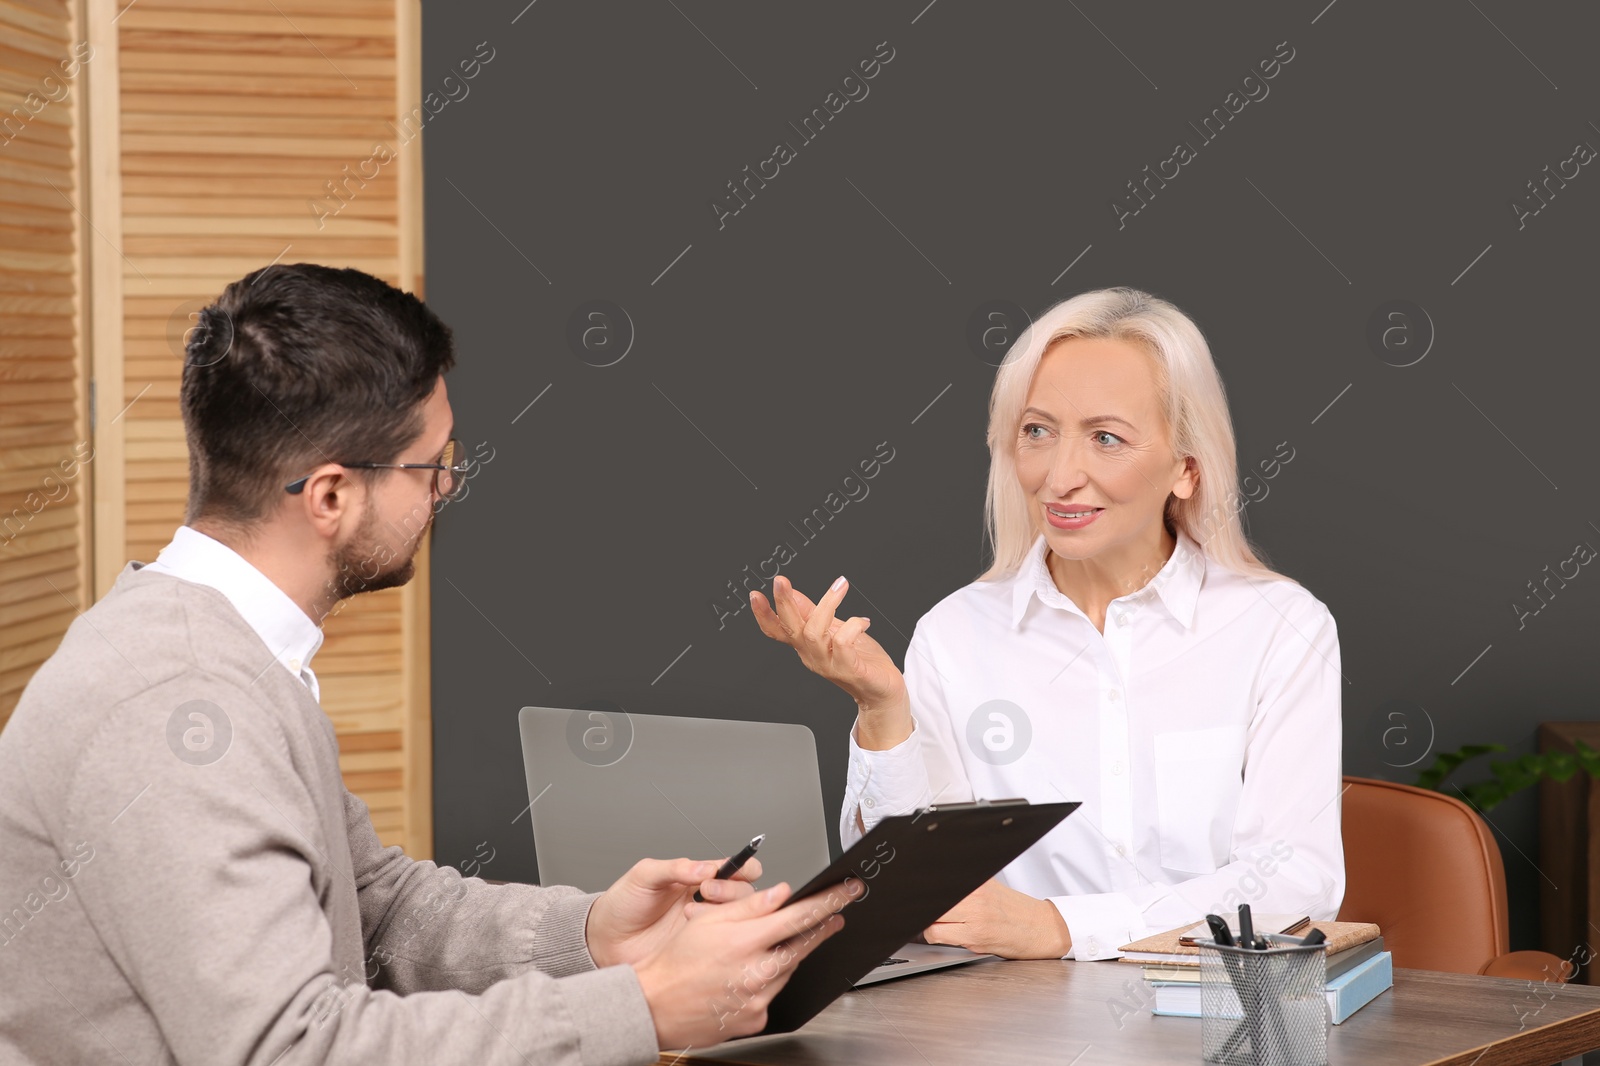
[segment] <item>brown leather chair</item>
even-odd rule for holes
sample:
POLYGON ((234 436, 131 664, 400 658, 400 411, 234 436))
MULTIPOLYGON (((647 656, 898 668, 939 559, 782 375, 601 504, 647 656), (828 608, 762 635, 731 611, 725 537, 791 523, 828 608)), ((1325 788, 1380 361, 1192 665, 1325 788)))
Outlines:
POLYGON ((1396 967, 1556 982, 1572 977, 1568 962, 1544 951, 1510 952, 1505 874, 1500 851, 1485 820, 1459 799, 1432 790, 1346 775, 1342 804, 1342 826, 1347 884, 1338 919, 1377 923, 1396 967))

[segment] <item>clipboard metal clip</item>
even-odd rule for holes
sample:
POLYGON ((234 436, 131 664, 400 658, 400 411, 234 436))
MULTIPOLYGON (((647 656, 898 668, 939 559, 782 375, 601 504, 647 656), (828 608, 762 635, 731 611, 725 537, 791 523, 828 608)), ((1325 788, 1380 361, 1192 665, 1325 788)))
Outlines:
POLYGON ((930 805, 920 808, 912 820, 913 825, 925 815, 938 813, 995 807, 1026 806, 1030 804, 1026 798, 1018 798, 987 799, 930 805))
POLYGON ((1028 805, 1029 801, 1025 798, 1004 798, 1002 799, 979 799, 972 801, 931 805, 922 809, 926 812, 941 812, 1000 806, 1028 805))

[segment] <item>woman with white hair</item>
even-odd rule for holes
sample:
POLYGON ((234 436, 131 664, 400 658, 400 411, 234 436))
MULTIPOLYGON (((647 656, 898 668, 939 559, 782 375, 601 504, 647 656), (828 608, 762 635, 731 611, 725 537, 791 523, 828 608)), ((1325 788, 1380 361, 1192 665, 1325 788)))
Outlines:
POLYGON ((1255 912, 1335 918, 1346 884, 1340 831, 1341 671, 1336 623, 1321 600, 1259 559, 1241 529, 1235 441, 1222 382, 1200 329, 1172 304, 1135 289, 1114 288, 1080 294, 1053 307, 1020 336, 1000 367, 991 397, 988 436, 991 460, 985 511, 994 564, 976 580, 942 599, 916 624, 902 672, 868 634, 866 617, 834 618, 849 585, 842 576, 816 604, 777 576, 771 605, 758 591, 750 598, 761 631, 794 647, 806 666, 852 695, 859 709, 851 734, 841 838, 848 847, 881 818, 932 803, 1022 797, 1032 802, 1079 800, 1083 807, 926 931, 926 940, 1014 958, 1109 958, 1126 942, 1250 902, 1255 912))

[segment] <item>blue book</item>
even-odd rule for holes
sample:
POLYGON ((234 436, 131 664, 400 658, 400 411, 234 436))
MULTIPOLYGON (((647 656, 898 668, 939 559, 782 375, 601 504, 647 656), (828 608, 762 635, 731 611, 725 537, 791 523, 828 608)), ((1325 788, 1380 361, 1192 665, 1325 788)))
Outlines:
MULTIPOLYGON (((1393 985, 1392 952, 1382 952, 1327 983, 1326 996, 1333 1025, 1341 1023, 1393 985)), ((1151 981, 1150 985, 1154 993, 1154 1015, 1201 1018, 1201 988, 1196 982, 1151 981)))
POLYGON ((1352 969, 1327 985, 1327 993, 1333 1025, 1341 1023, 1383 992, 1392 987, 1393 981, 1392 953, 1383 952, 1367 962, 1352 969))

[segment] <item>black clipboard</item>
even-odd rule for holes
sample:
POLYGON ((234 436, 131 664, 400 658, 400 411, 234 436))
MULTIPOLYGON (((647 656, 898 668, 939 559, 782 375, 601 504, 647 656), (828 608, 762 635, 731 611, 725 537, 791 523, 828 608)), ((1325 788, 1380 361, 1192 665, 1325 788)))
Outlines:
POLYGON ((886 817, 842 856, 791 895, 796 902, 854 876, 862 879, 867 893, 844 907, 845 925, 805 958, 768 1006, 766 1027, 758 1035, 788 1033, 805 1024, 894 952, 918 935, 1076 810, 1080 802, 1030 804, 1022 798, 931 806, 912 814, 886 817))

